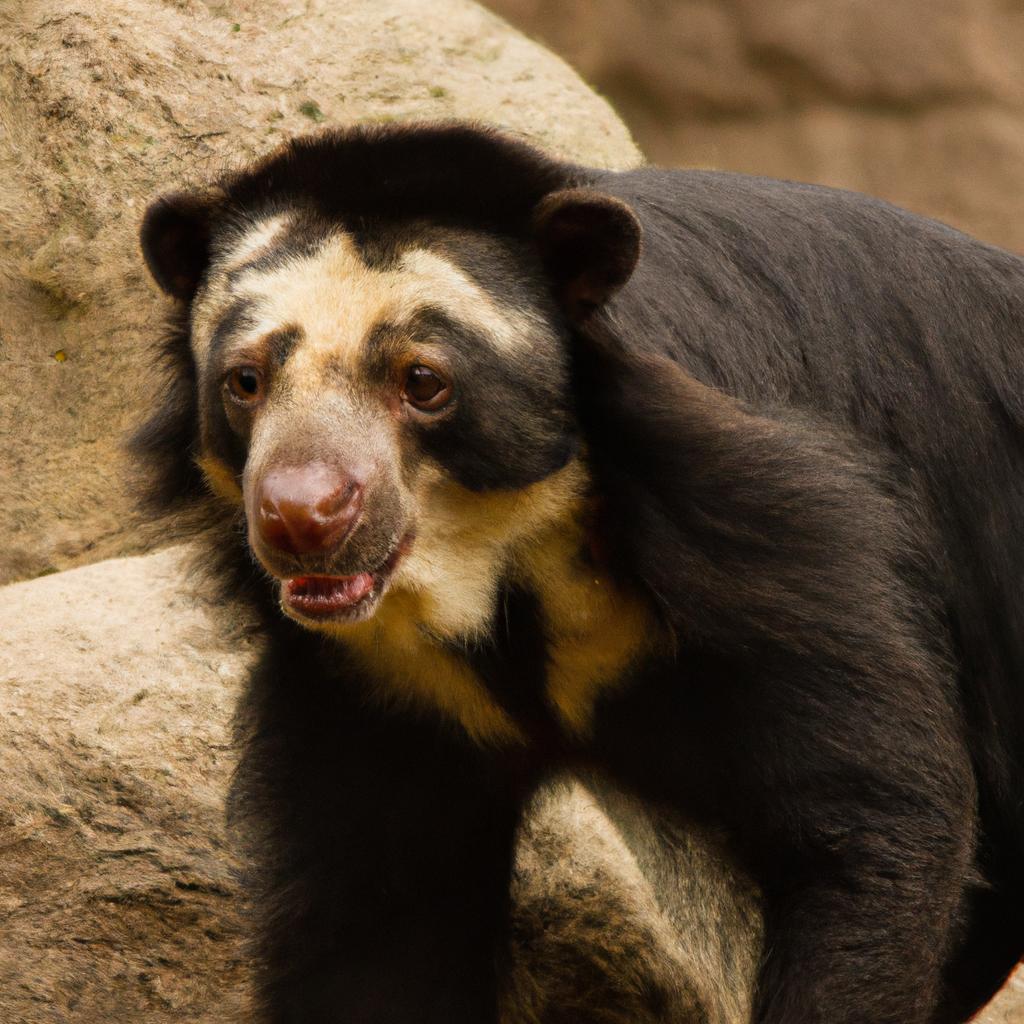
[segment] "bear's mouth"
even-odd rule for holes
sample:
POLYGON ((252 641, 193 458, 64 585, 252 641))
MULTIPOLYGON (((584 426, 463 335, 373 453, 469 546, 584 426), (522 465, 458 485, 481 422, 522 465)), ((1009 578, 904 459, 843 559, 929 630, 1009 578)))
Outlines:
POLYGON ((284 596, 289 606, 309 617, 320 618, 353 608, 371 593, 376 582, 374 574, 364 572, 351 576, 299 576, 283 581, 284 596))
POLYGON ((385 593, 395 568, 411 547, 413 537, 409 533, 400 541, 377 569, 349 575, 309 574, 295 575, 281 580, 281 603, 283 610, 293 618, 310 623, 340 623, 361 621, 371 616, 385 593))

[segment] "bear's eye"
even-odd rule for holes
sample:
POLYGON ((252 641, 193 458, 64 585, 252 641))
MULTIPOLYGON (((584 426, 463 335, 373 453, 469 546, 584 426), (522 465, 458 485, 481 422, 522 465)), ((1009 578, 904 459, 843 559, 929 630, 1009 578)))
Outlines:
POLYGON ((225 388, 230 398, 235 402, 242 405, 249 406, 256 404, 263 398, 264 390, 264 381, 262 372, 258 368, 251 366, 239 366, 230 371, 225 382, 225 388))
POLYGON ((406 401, 417 408, 428 411, 435 411, 447 403, 451 396, 452 391, 451 384, 432 368, 422 364, 415 364, 407 369, 403 389, 403 396, 406 401))

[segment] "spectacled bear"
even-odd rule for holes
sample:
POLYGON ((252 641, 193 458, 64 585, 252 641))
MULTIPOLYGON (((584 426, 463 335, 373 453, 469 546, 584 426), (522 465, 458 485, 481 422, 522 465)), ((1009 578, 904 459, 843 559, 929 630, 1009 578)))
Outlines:
POLYGON ((765 949, 755 996, 755 1024, 941 1024, 964 1021, 1000 984, 1024 950, 1024 260, 875 199, 822 187, 714 172, 592 169, 556 159, 493 129, 457 124, 350 128, 302 138, 209 186, 155 200, 142 223, 142 252, 157 283, 177 301, 167 351, 172 368, 134 445, 154 471, 157 504, 205 508, 216 522, 210 570, 259 608, 270 646, 242 701, 237 807, 260 828, 260 1005, 273 1024, 481 1024, 494 1020, 508 919, 512 840, 526 799, 556 767, 599 772, 654 807, 719 831, 763 894, 765 949))

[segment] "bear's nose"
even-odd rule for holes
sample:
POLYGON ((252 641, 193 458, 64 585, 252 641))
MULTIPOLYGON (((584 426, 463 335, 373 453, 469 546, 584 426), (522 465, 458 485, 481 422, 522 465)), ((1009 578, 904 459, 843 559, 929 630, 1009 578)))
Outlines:
POLYGON ((322 554, 340 546, 353 528, 362 508, 363 483, 355 477, 325 463, 316 462, 300 466, 274 468, 267 472, 259 486, 256 504, 257 529, 262 540, 270 547, 295 556, 322 554))

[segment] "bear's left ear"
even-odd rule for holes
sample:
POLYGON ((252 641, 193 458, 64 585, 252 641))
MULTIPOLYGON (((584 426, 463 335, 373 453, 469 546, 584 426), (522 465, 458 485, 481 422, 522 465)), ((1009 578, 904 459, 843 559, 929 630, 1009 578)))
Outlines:
POLYGON ((639 258, 642 230, 637 216, 626 203, 597 191, 585 188, 572 188, 551 193, 538 204, 533 220, 534 235, 546 270, 553 284, 556 296, 572 320, 581 321, 602 305, 629 280, 639 258))
POLYGON ((147 266, 156 283, 167 293, 181 300, 190 301, 196 291, 210 260, 211 225, 217 204, 217 198, 210 192, 176 192, 157 198, 146 210, 140 230, 141 247, 147 266))

